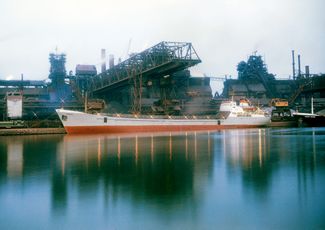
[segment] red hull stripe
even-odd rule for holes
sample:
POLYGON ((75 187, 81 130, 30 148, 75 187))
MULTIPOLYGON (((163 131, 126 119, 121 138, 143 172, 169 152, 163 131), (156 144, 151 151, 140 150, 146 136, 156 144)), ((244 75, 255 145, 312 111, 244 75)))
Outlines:
POLYGON ((72 134, 81 134, 104 133, 125 133, 148 132, 165 132, 174 131, 178 132, 185 131, 194 131, 215 130, 226 129, 245 128, 249 128, 266 127, 261 125, 204 125, 200 126, 198 125, 194 126, 188 125, 174 125, 172 126, 66 126, 65 128, 67 133, 72 134))

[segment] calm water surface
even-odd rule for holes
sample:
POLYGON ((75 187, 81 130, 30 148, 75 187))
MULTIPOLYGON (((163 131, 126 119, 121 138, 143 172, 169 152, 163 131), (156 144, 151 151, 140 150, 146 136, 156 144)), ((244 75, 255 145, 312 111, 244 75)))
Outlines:
POLYGON ((325 229, 325 128, 299 128, 295 129, 264 129, 228 130, 216 132, 115 136, 98 135, 82 136, 60 135, 0 137, 0 229, 325 229))

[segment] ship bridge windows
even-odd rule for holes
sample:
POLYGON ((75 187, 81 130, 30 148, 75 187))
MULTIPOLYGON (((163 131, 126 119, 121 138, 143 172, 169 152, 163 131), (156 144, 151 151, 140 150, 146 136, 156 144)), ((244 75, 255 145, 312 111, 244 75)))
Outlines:
POLYGON ((68 117, 69 116, 63 115, 62 115, 61 119, 62 117, 62 121, 67 121, 68 117))

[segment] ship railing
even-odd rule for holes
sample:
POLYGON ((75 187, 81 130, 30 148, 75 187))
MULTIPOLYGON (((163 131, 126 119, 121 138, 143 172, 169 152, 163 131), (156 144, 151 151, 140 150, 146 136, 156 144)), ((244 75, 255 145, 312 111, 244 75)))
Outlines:
POLYGON ((223 114, 207 115, 150 115, 124 114, 120 114, 116 113, 112 114, 108 114, 104 113, 106 114, 99 114, 103 116, 104 116, 120 118, 128 118, 147 119, 165 119, 182 120, 186 119, 191 120, 199 120, 203 119, 204 120, 225 119, 227 116, 227 114, 223 114))

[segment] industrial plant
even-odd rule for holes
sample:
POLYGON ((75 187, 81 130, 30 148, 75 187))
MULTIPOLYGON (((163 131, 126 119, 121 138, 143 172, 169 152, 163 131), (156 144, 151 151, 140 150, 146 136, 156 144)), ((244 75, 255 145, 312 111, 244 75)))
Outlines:
POLYGON ((115 62, 114 55, 110 54, 107 61, 106 49, 101 49, 101 70, 97 70, 95 65, 76 65, 75 72, 67 72, 65 65, 66 61, 66 54, 60 53, 49 53, 50 70, 48 77, 49 81, 26 80, 22 74, 21 80, 0 80, 0 112, 1 128, 6 128, 18 126, 49 127, 61 126, 54 109, 61 108, 72 110, 85 111, 89 113, 132 114, 167 115, 208 115, 215 114, 219 109, 221 101, 229 99, 237 101, 243 98, 248 99, 251 103, 262 107, 273 106, 272 102, 286 101, 282 107, 306 112, 310 112, 312 98, 314 111, 317 112, 325 108, 325 74, 311 74, 308 65, 302 71, 299 54, 296 65, 295 51, 292 51, 292 79, 278 80, 274 74, 269 73, 263 58, 255 53, 244 61, 239 61, 237 67, 238 75, 237 79, 220 78, 224 83, 223 93, 213 95, 210 83, 213 77, 199 77, 191 75, 189 68, 202 62, 199 56, 191 43, 179 42, 161 42, 139 53, 133 53, 127 60, 115 62))

